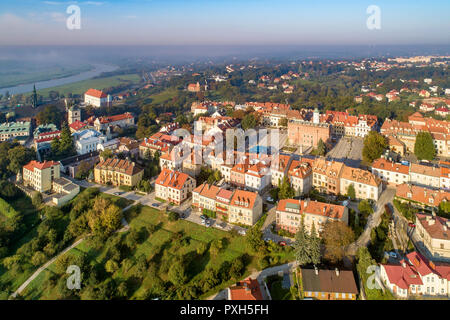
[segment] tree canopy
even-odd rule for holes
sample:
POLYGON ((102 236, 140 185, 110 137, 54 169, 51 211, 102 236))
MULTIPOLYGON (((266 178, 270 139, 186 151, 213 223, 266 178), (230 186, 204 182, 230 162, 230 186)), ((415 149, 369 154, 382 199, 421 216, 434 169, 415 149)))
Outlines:
POLYGON ((428 132, 423 131, 417 134, 414 149, 414 153, 417 157, 418 159, 423 160, 433 160, 436 154, 436 151, 431 134, 428 132))
POLYGON ((386 138, 377 132, 375 131, 370 131, 368 135, 365 137, 364 142, 363 151, 362 149, 363 160, 368 163, 372 163, 374 160, 379 158, 387 147, 388 146, 386 138))

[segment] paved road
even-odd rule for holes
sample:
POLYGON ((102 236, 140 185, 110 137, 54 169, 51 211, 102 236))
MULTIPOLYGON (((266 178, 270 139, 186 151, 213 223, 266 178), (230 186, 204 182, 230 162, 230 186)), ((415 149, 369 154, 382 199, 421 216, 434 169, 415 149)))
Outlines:
POLYGON ((386 203, 391 203, 395 195, 396 191, 394 188, 388 188, 383 191, 377 203, 373 214, 369 216, 368 221, 363 232, 356 242, 350 245, 347 251, 347 255, 355 256, 359 248, 368 245, 370 241, 371 230, 379 225, 381 221, 381 216, 385 209, 384 207, 386 203))

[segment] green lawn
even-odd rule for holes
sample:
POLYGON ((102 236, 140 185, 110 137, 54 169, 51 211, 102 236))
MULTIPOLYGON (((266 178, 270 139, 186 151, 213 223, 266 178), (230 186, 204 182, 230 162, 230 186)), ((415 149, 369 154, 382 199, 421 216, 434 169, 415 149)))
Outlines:
MULTIPOLYGON (((155 230, 145 241, 138 245, 128 258, 136 262, 137 258, 143 255, 149 260, 160 262, 168 260, 171 256, 195 254, 197 248, 203 243, 208 244, 217 239, 223 239, 225 244, 224 249, 215 257, 211 256, 209 252, 191 261, 187 267, 187 272, 189 276, 189 283, 196 283, 202 276, 202 271, 209 266, 218 266, 225 261, 232 261, 243 254, 248 252, 244 237, 235 235, 213 228, 207 228, 187 221, 181 220, 170 222, 165 214, 155 209, 148 207, 134 207, 125 213, 125 217, 132 228, 137 229, 144 226, 149 227, 155 226, 155 230), (174 237, 177 232, 182 232, 189 240, 187 245, 178 244, 174 237)), ((31 283, 24 293, 25 299, 50 299, 55 297, 55 292, 46 290, 46 279, 53 271, 54 265, 45 271, 31 283)), ((87 254, 91 262, 94 260, 99 263, 106 263, 106 253, 104 249, 97 251, 89 247, 89 242, 85 241, 67 254, 87 254)), ((150 279, 146 277, 134 289, 130 299, 138 299, 144 291, 152 286, 150 279)), ((125 272, 122 267, 111 276, 117 280, 128 279, 132 276, 133 267, 125 272)), ((244 276, 248 276, 251 272, 257 269, 258 258, 250 255, 244 276)), ((271 256, 278 255, 281 263, 285 263, 294 259, 293 254, 282 251, 276 254, 272 253, 271 256)), ((204 294, 200 298, 205 298, 234 283, 229 281, 204 294)), ((167 272, 159 268, 158 275, 163 281, 168 281, 167 272)), ((123 238, 126 234, 115 235, 123 238)))
POLYGON ((136 84, 140 82, 140 76, 137 74, 128 74, 126 75, 120 75, 108 77, 86 80, 65 85, 44 89, 38 90, 38 94, 42 95, 46 97, 50 91, 56 91, 60 94, 68 95, 68 93, 77 94, 84 94, 88 89, 93 88, 100 90, 110 87, 115 86, 126 83, 136 84))

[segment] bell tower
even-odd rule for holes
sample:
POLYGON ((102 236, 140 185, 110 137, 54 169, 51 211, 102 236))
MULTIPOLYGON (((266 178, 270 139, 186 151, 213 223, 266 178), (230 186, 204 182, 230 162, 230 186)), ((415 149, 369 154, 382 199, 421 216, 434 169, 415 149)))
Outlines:
POLYGON ((68 123, 69 125, 77 121, 81 121, 81 110, 76 106, 72 106, 68 111, 68 123))

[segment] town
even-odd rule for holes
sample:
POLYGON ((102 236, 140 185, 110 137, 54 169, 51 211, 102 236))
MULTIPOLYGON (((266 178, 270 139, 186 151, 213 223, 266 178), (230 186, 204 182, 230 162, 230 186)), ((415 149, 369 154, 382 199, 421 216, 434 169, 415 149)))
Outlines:
MULTIPOLYGON (((122 107, 157 87, 159 83, 147 82, 130 93, 112 94, 92 87, 79 96, 59 97, 58 104, 44 102, 35 87, 30 97, 33 116, 20 118, 11 111, 0 126, 1 151, 4 155, 1 208, 6 221, 20 215, 10 203, 19 198, 40 212, 33 224, 39 224, 37 242, 25 244, 13 255, 6 237, 14 239, 21 234, 22 216, 14 226, 2 225, 2 262, 7 274, 26 273, 33 278, 33 270, 53 256, 58 259, 48 268, 62 269, 72 261, 60 251, 66 247, 73 250, 81 244, 106 253, 104 270, 111 276, 121 270, 144 280, 150 277, 157 283, 142 291, 132 293, 133 285, 125 281, 117 287, 122 297, 179 299, 258 300, 300 299, 339 300, 374 299, 450 298, 450 155, 449 88, 434 84, 436 80, 415 78, 397 81, 401 89, 383 88, 383 82, 362 88, 352 101, 355 107, 337 110, 286 102, 211 100, 204 96, 215 86, 186 82, 183 94, 192 96, 188 112, 164 111, 152 119, 153 108, 136 115, 135 109, 122 107), (410 111, 401 120, 384 118, 370 112, 358 113, 358 106, 374 99, 388 104, 404 100, 410 111), (209 267, 196 277, 198 286, 189 281, 197 266, 195 260, 203 261, 207 252, 219 268, 209 267), (196 248, 186 257, 177 251, 183 248, 196 248), (131 258, 123 246, 141 253, 131 258), (375 277, 374 285, 369 285, 372 272, 375 277)), ((448 57, 436 57, 426 61, 395 60, 387 62, 364 61, 360 63, 339 61, 336 65, 381 72, 398 68, 434 68, 436 60, 448 62, 448 57)), ((275 78, 265 75, 248 82, 258 90, 277 90, 280 82, 284 94, 292 95, 298 78, 311 79, 315 74, 295 72, 291 70, 275 78)), ((29 290, 35 280, 11 286, 7 299, 36 294, 29 290)), ((41 293, 68 298, 74 293, 50 287, 41 293)), ((158 70, 159 77, 181 77, 158 70)), ((228 82, 226 76, 216 76, 216 83, 228 82)), ((95 298, 96 292, 84 292, 85 299, 95 298)), ((226 72, 232 74, 237 66, 227 65, 226 72)), ((2 101, 10 102, 14 97, 7 96, 2 101)), ((248 65, 240 69, 258 68, 248 65)))

